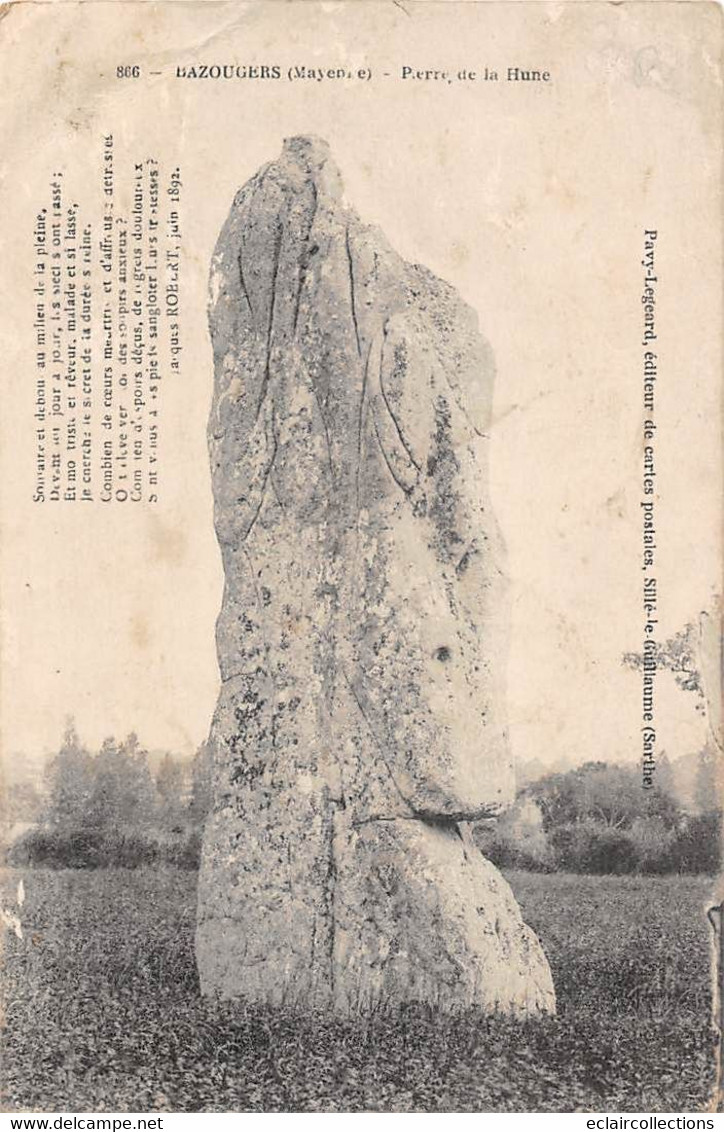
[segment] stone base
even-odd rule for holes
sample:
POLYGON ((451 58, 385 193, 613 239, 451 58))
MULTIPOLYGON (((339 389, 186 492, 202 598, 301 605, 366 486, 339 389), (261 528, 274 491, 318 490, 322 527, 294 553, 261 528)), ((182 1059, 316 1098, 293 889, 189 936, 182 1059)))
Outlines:
POLYGON ((329 1010, 344 1017, 421 1001, 448 1012, 471 1007, 522 1015, 555 1011, 555 997, 549 966, 537 937, 524 922, 511 889, 497 869, 477 850, 466 824, 424 822, 416 819, 373 820, 353 827, 345 811, 330 804, 327 815, 309 813, 307 831, 298 841, 309 872, 296 872, 282 844, 250 847, 239 841, 236 862, 215 857, 204 862, 200 883, 200 914, 197 935, 197 957, 203 992, 223 998, 329 1010), (244 880, 258 875, 254 860, 259 852, 267 854, 267 880, 262 893, 244 880))

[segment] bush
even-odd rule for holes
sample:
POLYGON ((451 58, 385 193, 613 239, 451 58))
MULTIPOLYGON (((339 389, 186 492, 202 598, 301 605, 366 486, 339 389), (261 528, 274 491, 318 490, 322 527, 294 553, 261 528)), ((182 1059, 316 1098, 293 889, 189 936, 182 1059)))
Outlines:
POLYGON ((169 865, 185 870, 198 870, 200 855, 200 835, 198 831, 182 832, 180 836, 159 838, 152 835, 126 830, 107 831, 83 829, 36 829, 28 832, 11 847, 7 854, 7 863, 15 867, 44 867, 54 869, 90 869, 110 867, 132 869, 141 867, 169 865))
POLYGON ((666 826, 659 817, 643 817, 634 820, 629 833, 636 857, 639 872, 649 874, 661 874, 671 871, 669 864, 671 848, 676 838, 675 830, 666 826))
POLYGON ((509 868, 533 872, 550 872, 552 867, 548 858, 533 852, 525 845, 517 844, 507 831, 479 825, 475 830, 475 840, 483 855, 500 869, 509 868))
POLYGON ((13 866, 32 866, 54 868, 90 868, 97 867, 102 863, 104 835, 98 831, 84 830, 35 829, 29 831, 10 848, 7 855, 8 863, 13 866))
POLYGON ((638 859, 636 848, 630 835, 621 830, 605 828, 590 830, 584 848, 581 871, 593 874, 621 875, 637 871, 638 859))
POLYGON ((648 874, 659 875, 669 873, 716 874, 721 866, 721 813, 716 812, 682 818, 678 828, 669 828, 659 816, 637 818, 629 828, 612 827, 593 819, 552 825, 548 830, 545 852, 535 851, 531 842, 519 836, 502 821, 497 827, 481 826, 476 829, 476 841, 484 855, 498 867, 523 869, 535 872, 556 871, 600 875, 648 874))
POLYGON ((721 831, 722 816, 720 812, 716 811, 689 817, 685 820, 667 854, 667 871, 692 874, 699 873, 715 874, 720 870, 722 862, 721 843, 721 831))
POLYGON ((198 871, 200 865, 202 833, 198 830, 192 830, 187 835, 167 846, 165 857, 165 863, 183 870, 198 871))

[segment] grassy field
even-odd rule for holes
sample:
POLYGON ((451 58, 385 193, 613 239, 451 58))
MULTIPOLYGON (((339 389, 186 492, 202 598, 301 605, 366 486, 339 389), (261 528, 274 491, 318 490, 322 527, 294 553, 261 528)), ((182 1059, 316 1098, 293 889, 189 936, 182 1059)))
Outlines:
POLYGON ((194 874, 172 871, 85 871, 6 870, 2 875, 4 906, 13 906, 19 879, 24 879, 23 938, 5 934, 3 1110, 79 1111, 696 1111, 706 1106, 711 1087, 714 1047, 710 1025, 709 944, 703 910, 712 884, 701 877, 590 877, 513 873, 509 877, 530 924, 539 932, 549 956, 558 993, 560 1015, 554 1020, 521 1023, 472 1013, 443 1019, 417 1007, 398 1015, 343 1023, 207 1002, 200 998, 193 960, 194 874))

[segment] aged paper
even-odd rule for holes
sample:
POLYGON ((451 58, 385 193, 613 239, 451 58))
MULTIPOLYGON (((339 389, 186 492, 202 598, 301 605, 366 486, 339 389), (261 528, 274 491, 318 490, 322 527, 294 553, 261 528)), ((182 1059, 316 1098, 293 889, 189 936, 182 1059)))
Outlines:
MULTIPOLYGON (((425 265, 475 311, 494 358, 488 489, 507 550, 511 617, 506 680, 509 747, 530 781, 596 762, 629 768, 637 799, 661 793, 661 770, 684 756, 694 758, 690 805, 655 813, 671 844, 719 804, 702 798, 703 771, 720 755, 721 429, 721 9, 714 3, 352 2, 128 3, 8 3, 0 20, 4 310, 0 494, 2 611, 0 729, 6 782, 34 785, 41 800, 31 816, 10 812, 6 832, 49 830, 47 769, 72 716, 84 750, 99 753, 106 737, 137 733, 154 775, 162 751, 186 766, 206 739, 220 688, 214 628, 225 577, 215 533, 207 432, 215 376, 207 310, 212 254, 237 192, 294 137, 323 139, 343 180, 345 201, 409 263, 425 265)), ((77 993, 77 1020, 45 1020, 17 1005, 19 970, 31 971, 37 1002, 52 994, 60 900, 98 926, 92 970, 124 919, 105 920, 104 898, 127 911, 143 952, 141 907, 154 905, 153 870, 128 872, 116 891, 116 871, 47 867, 11 853, 3 892, 8 935, 4 964, 12 992, 3 1106, 14 1111, 281 1110, 698 1111, 714 1103, 706 906, 716 902, 711 871, 680 863, 654 869, 565 867, 508 879, 550 961, 558 999, 557 1055, 507 1092, 494 1073, 486 1087, 484 1053, 444 1074, 431 1095, 407 1069, 373 1072, 363 1058, 317 1094, 288 1084, 238 1083, 232 1049, 215 1078, 198 1044, 167 1067, 152 1039, 135 1065, 106 1026, 92 1041, 94 978, 77 993), (620 1055, 593 1025, 596 1003, 583 993, 591 977, 610 987, 610 1019, 628 1011, 620 1055), (40 1086, 33 1051, 41 1042, 61 1050, 40 1086), (603 943, 621 932, 615 909, 639 909, 624 948, 603 943)), ((193 960, 193 869, 183 880, 183 956, 162 980, 181 1045, 199 998, 193 960)), ((127 1028, 160 1033, 149 977, 147 1005, 136 1012, 109 983, 105 1007, 127 1028)), ((605 818, 608 831, 636 823, 625 808, 605 818)), ((511 1035, 511 1060, 537 1044, 511 1035)))

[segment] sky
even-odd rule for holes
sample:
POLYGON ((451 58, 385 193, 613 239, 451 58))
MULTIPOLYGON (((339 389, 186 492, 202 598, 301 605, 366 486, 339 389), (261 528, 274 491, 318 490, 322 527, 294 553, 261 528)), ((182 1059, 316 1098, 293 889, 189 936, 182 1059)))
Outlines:
MULTIPOLYGON (((5 125, 5 146, 17 156, 15 185, 2 202, 18 282, 7 308, 14 331, 4 335, 2 490, 2 672, 0 734, 4 759, 33 760, 57 746, 69 713, 89 746, 135 728, 145 746, 189 753, 206 737, 218 689, 214 627, 224 579, 213 529, 206 432, 213 373, 206 323, 206 281, 212 248, 236 190, 295 133, 316 133, 328 140, 344 180, 347 199, 365 220, 380 226, 398 252, 450 281, 476 310, 497 364, 491 447, 491 493, 508 549, 513 598, 507 692, 511 739, 516 756, 558 766, 600 757, 633 762, 640 758, 640 675, 622 666, 622 654, 642 647, 641 511, 642 491, 641 263, 645 228, 658 229, 660 372, 657 388, 657 560, 662 640, 710 605, 719 582, 720 438, 718 430, 720 345, 710 326, 720 316, 719 253, 710 243, 717 216, 711 86, 672 4, 653 31, 635 6, 608 7, 606 18, 581 16, 573 36, 570 7, 513 5, 496 23, 485 5, 470 5, 455 27, 434 4, 411 20, 393 5, 382 6, 374 28, 359 6, 307 5, 304 19, 292 8, 283 29, 249 7, 220 5, 155 8, 144 46, 147 68, 160 67, 162 77, 124 85, 112 79, 115 60, 135 48, 120 5, 114 36, 90 23, 75 67, 46 70, 74 29, 72 7, 56 13, 47 53, 34 46, 32 5, 5 23, 18 42, 8 80, 17 91, 17 118, 5 125), (159 504, 132 506, 32 504, 32 224, 56 166, 86 213, 98 212, 102 135, 114 132, 119 192, 130 194, 134 160, 152 153, 166 172, 181 167, 183 368, 164 389, 159 504), (375 78, 363 87, 182 82, 173 76, 176 62, 264 59, 323 65, 332 56, 352 66, 371 64, 375 78), (550 90, 408 84, 398 76, 402 62, 456 67, 471 59, 479 66, 541 59, 555 76, 550 90)), ((658 679, 658 743, 672 757, 700 748, 706 730, 693 702, 665 673, 658 679)))

